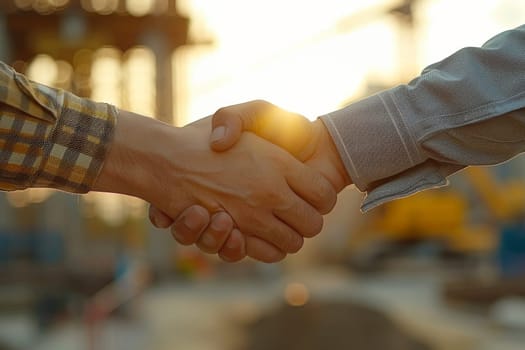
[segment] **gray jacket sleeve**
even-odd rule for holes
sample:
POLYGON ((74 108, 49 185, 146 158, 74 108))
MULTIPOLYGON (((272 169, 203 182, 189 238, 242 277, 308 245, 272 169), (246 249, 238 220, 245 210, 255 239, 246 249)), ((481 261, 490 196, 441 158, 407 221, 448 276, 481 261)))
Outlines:
POLYGON ((414 193, 423 189, 447 185, 447 176, 469 165, 484 165, 497 164, 525 151, 525 24, 515 29, 504 32, 491 39, 480 48, 470 47, 462 49, 447 58, 424 69, 420 76, 408 83, 379 93, 321 117, 333 139, 349 174, 356 186, 367 195, 361 209, 367 210, 384 202, 414 193))

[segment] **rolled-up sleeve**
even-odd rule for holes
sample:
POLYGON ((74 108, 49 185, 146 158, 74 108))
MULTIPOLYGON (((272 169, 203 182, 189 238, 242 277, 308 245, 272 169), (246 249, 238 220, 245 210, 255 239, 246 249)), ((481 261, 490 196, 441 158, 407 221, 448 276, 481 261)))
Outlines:
POLYGON ((90 190, 101 169, 114 133, 117 111, 113 106, 84 99, 67 92, 51 88, 31 81, 8 66, 0 62, 0 190, 18 190, 33 187, 49 187, 75 193, 84 193, 90 190))
POLYGON ((469 165, 483 165, 496 164, 509 159, 525 150, 525 41, 525 25, 497 35, 482 46, 465 48, 445 59, 424 69, 421 75, 409 83, 378 93, 339 110, 321 117, 333 139, 349 174, 356 186, 367 195, 362 207, 366 210, 387 201, 425 189, 445 185, 447 176, 469 165))

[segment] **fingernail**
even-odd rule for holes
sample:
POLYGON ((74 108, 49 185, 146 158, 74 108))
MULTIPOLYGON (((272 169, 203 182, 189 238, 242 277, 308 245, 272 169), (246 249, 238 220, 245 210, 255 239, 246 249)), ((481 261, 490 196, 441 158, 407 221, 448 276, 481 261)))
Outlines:
POLYGON ((151 215, 150 213, 149 218, 151 222, 155 227, 159 227, 158 225, 156 216, 152 214, 151 215))
POLYGON ((174 238, 178 241, 182 241, 185 237, 182 236, 175 228, 176 227, 171 227, 171 232, 174 238))
POLYGON ((203 235, 201 243, 205 246, 208 247, 213 247, 217 244, 216 240, 212 235, 206 234, 204 235, 203 235))
POLYGON ((215 214, 214 214, 211 220, 210 228, 214 230, 214 231, 221 232, 228 230, 228 231, 231 230, 231 220, 229 216, 229 215, 224 212, 219 212, 215 214))
POLYGON ((226 127, 223 126, 219 126, 213 130, 210 139, 210 141, 213 143, 217 142, 224 138, 224 137, 226 133, 226 127))
POLYGON ((165 216, 165 215, 158 212, 154 212, 156 213, 151 213, 149 216, 150 220, 155 227, 160 228, 166 228, 170 226, 172 222, 169 218, 165 216))
POLYGON ((225 247, 232 250, 237 248, 239 245, 240 244, 236 241, 232 239, 228 239, 230 240, 227 240, 225 247))
POLYGON ((155 219, 154 219, 157 226, 157 227, 161 228, 165 228, 169 227, 172 223, 173 221, 168 218, 164 216, 155 216, 155 219))
POLYGON ((196 231, 201 229, 201 222, 197 216, 193 215, 187 215, 183 218, 183 222, 186 227, 190 230, 192 231, 196 231))

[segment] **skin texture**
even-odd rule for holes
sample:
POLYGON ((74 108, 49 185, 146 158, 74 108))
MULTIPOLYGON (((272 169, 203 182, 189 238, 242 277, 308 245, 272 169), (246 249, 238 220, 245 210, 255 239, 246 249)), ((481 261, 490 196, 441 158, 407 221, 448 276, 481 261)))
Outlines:
MULTIPOLYGON (((267 102, 258 100, 219 109, 213 116, 213 131, 210 137, 210 147, 217 152, 229 151, 241 138, 244 132, 252 132, 286 150, 308 166, 319 171, 332 185, 338 193, 351 182, 332 140, 322 121, 311 122, 301 115, 289 112, 267 102)), ((175 220, 155 207, 150 206, 150 219, 159 227, 170 227, 177 241, 185 245, 195 244, 202 250, 209 253, 218 253, 223 260, 233 262, 248 256, 264 262, 276 262, 285 257, 286 252, 266 241, 243 234, 236 229, 229 231, 228 215, 214 216, 210 217, 202 207, 194 206, 187 208, 185 212, 175 220), (193 230, 182 222, 190 215, 194 224, 193 230)))
POLYGON ((337 195, 332 186, 320 173, 298 161, 282 149, 263 140, 252 133, 244 133, 229 151, 218 153, 211 150, 209 146, 211 119, 207 118, 183 128, 176 128, 149 118, 122 111, 118 119, 114 141, 93 190, 120 193, 136 196, 150 202, 164 217, 152 220, 165 225, 164 218, 179 217, 173 233, 174 237, 183 244, 196 243, 204 252, 217 253, 223 247, 228 260, 233 261, 246 255, 246 249, 259 249, 260 241, 273 246, 281 252, 280 256, 272 255, 272 259, 282 258, 282 254, 298 252, 303 243, 303 237, 311 237, 320 232, 323 222, 322 213, 332 209, 337 195), (183 226, 189 233, 202 232, 198 240, 184 235, 183 226), (242 240, 246 237, 252 237, 250 246, 242 240), (199 206, 185 210, 195 204, 199 206))

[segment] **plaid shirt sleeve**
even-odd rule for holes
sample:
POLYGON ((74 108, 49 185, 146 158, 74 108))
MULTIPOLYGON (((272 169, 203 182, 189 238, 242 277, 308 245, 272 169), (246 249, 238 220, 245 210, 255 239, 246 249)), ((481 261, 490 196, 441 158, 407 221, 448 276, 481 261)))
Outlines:
POLYGON ((31 81, 0 61, 0 190, 10 191, 36 187, 54 188, 69 192, 84 193, 90 190, 101 169, 114 133, 117 111, 115 107, 107 104, 98 103, 78 97, 70 93, 52 88, 31 81))

